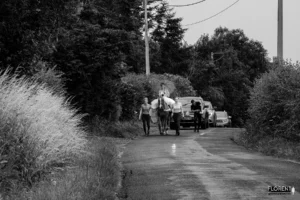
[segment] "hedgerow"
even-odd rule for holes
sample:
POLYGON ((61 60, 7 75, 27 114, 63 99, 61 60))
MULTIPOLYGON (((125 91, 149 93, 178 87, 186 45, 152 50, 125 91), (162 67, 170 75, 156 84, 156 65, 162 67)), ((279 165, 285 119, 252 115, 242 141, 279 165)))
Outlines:
POLYGON ((299 140, 300 124, 300 120, 299 116, 300 112, 300 69, 298 64, 285 63, 285 64, 275 67, 256 81, 255 85, 251 92, 249 112, 250 119, 247 126, 247 133, 257 140, 263 137, 267 137, 269 136, 273 138, 279 137, 283 137, 290 140, 299 140))

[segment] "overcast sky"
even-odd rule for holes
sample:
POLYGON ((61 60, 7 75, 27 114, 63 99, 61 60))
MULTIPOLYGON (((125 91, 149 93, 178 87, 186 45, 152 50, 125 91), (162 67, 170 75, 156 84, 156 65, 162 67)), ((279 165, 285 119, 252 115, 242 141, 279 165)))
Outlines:
MULTIPOLYGON (((268 52, 268 56, 272 58, 277 55, 277 18, 278 0, 240 0, 238 3, 221 14, 207 21, 191 26, 189 26, 184 39, 190 44, 194 44, 202 34, 206 33, 212 35, 215 29, 220 26, 229 28, 230 29, 242 29, 249 38, 262 42, 263 46, 268 52)), ((284 0, 283 10, 284 26, 284 59, 292 59, 293 62, 300 61, 300 11, 300 0, 284 0)), ((202 3, 196 5, 185 7, 175 8, 176 16, 183 18, 182 24, 184 25, 196 22, 209 17, 224 9, 236 1, 237 0, 207 0, 202 3)), ((180 5, 193 3, 200 0, 168 0, 170 5, 180 5)))

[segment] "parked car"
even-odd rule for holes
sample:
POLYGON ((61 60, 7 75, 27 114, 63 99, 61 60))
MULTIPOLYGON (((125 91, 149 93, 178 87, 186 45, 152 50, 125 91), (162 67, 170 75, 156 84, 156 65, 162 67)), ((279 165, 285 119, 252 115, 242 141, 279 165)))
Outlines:
POLYGON ((205 106, 204 106, 207 110, 209 114, 209 123, 212 127, 216 127, 216 123, 217 117, 215 111, 215 110, 212 105, 210 101, 204 101, 205 106))
MULTIPOLYGON (((206 129, 204 128, 208 128, 209 125, 208 114, 206 114, 207 110, 205 109, 204 108, 205 105, 203 100, 202 97, 180 97, 178 101, 182 103, 183 108, 183 112, 184 114, 181 120, 181 126, 185 127, 189 127, 194 126, 194 111, 191 110, 191 101, 194 100, 196 104, 196 102, 200 102, 201 110, 202 110, 201 115, 201 128, 206 129)), ((174 130, 175 126, 173 119, 171 119, 170 128, 174 130)))
POLYGON ((228 113, 225 111, 216 111, 217 120, 216 123, 217 126, 226 127, 231 127, 231 116, 228 116, 228 113))

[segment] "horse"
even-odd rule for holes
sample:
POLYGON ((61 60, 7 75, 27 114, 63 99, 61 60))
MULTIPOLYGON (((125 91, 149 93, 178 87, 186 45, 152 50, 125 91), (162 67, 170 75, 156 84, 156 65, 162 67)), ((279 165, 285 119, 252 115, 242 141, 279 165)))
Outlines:
POLYGON ((160 135, 164 135, 168 129, 168 121, 170 117, 169 116, 168 106, 167 104, 162 97, 159 97, 158 99, 158 103, 157 114, 158 124, 160 135))

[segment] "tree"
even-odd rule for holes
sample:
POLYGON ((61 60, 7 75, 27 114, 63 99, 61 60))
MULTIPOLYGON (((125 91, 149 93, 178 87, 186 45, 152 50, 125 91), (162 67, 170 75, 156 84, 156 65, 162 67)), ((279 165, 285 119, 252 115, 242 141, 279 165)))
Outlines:
POLYGON ((187 72, 188 66, 187 62, 189 55, 189 47, 184 46, 182 42, 186 29, 182 28, 181 24, 182 18, 175 18, 175 12, 171 9, 166 1, 159 1, 159 3, 154 3, 154 7, 149 9, 149 26, 151 34, 151 40, 150 44, 153 50, 151 53, 154 54, 151 58, 150 62, 151 64, 151 71, 158 73, 164 73, 183 74, 187 72))
POLYGON ((69 95, 74 97, 72 102, 81 107, 81 111, 88 113, 92 116, 97 114, 107 118, 120 103, 118 87, 120 83, 120 77, 128 70, 138 71, 143 57, 140 55, 143 42, 141 28, 143 24, 141 1, 137 0, 99 0, 95 1, 61 0, 11 0, 0 1, 0 68, 11 66, 21 74, 32 75, 37 70, 31 70, 40 62, 46 62, 51 66, 57 65, 56 69, 62 71, 66 80, 66 87, 69 95))
POLYGON ((59 37, 64 33, 63 28, 68 21, 73 18, 73 14, 77 5, 77 1, 73 0, 54 0, 50 1, 42 0, 1 0, 0 5, 0 68, 6 68, 8 65, 15 69, 21 65, 24 73, 28 72, 32 59, 49 58, 55 49, 55 45, 59 41, 59 37))
POLYGON ((249 88, 253 87, 253 83, 255 79, 268 70, 268 62, 266 58, 266 52, 261 43, 251 40, 239 29, 231 30, 221 27, 216 29, 214 34, 211 38, 207 35, 202 35, 193 48, 193 56, 190 63, 190 71, 189 75, 194 87, 202 97, 209 99, 222 110, 227 110, 233 117, 233 122, 238 125, 242 125, 247 118, 247 113, 249 94, 249 88), (214 53, 212 61, 211 53, 214 53))
POLYGON ((115 113, 121 103, 120 90, 120 79, 128 69, 127 67, 134 59, 135 43, 139 43, 139 25, 127 20, 132 17, 138 24, 138 18, 134 10, 135 6, 138 6, 138 1, 102 1, 97 1, 84 4, 80 13, 80 17, 77 23, 71 24, 68 37, 59 43, 57 50, 53 55, 53 60, 67 76, 67 87, 70 95, 75 96, 74 101, 81 107, 83 112, 89 113, 91 117, 98 115, 107 118, 114 118, 110 113, 115 113))

